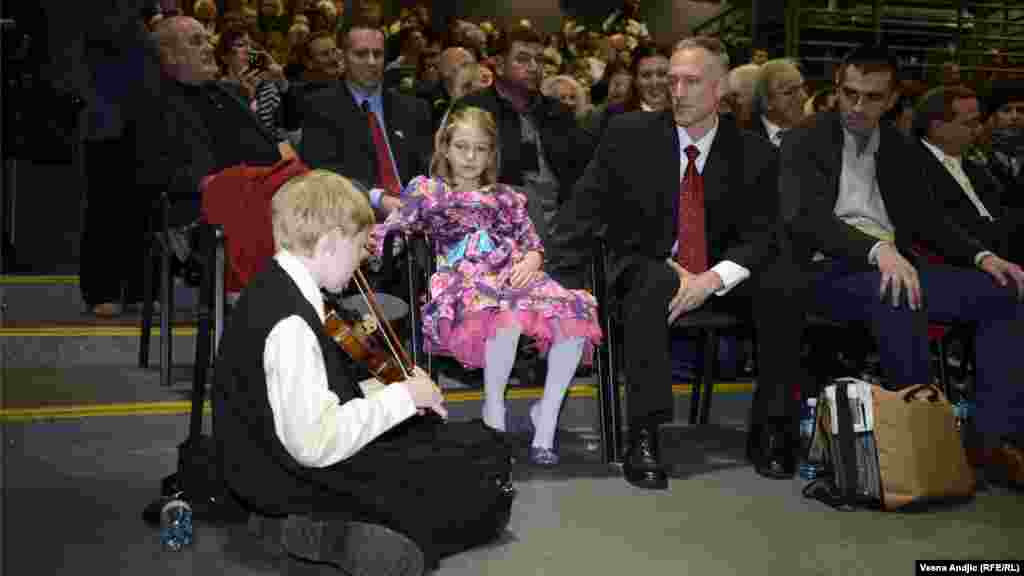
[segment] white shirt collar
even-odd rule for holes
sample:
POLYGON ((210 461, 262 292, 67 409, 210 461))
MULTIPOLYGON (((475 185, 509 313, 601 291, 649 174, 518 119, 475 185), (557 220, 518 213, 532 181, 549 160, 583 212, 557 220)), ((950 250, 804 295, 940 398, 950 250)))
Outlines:
POLYGON ((875 155, 879 149, 880 143, 880 129, 877 125, 873 130, 863 151, 859 150, 857 137, 843 125, 844 143, 844 147, 851 150, 859 157, 865 154, 875 155))
POLYGON ((303 295, 315 309, 322 323, 325 319, 324 310, 324 301, 320 289, 311 273, 297 257, 286 250, 281 250, 276 253, 274 257, 277 262, 295 283, 303 295))
POLYGON ((961 157, 957 156, 950 156, 938 147, 930 142, 926 138, 922 138, 921 141, 925 146, 939 161, 941 163, 945 163, 948 158, 957 165, 961 165, 961 157))
POLYGON ((781 135, 780 133, 784 131, 782 127, 770 121, 766 116, 762 115, 761 120, 766 130, 767 135, 772 144, 779 146, 781 139, 781 135))
POLYGON ((708 132, 695 142, 691 139, 686 129, 677 125, 677 130, 679 137, 681 160, 681 170, 685 170, 685 168, 688 164, 688 159, 685 153, 685 149, 692 144, 696 146, 700 153, 696 160, 698 172, 702 173, 712 144, 719 125, 718 119, 716 114, 714 124, 708 132))

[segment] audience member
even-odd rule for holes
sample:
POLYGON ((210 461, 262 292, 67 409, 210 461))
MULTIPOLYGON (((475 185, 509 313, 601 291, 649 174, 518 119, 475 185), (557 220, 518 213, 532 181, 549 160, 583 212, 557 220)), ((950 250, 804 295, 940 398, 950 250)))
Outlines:
POLYGON ((665 47, 654 44, 643 44, 636 49, 631 70, 632 80, 632 97, 620 105, 606 105, 595 117, 591 124, 592 131, 599 137, 603 134, 612 118, 622 113, 636 111, 657 112, 668 108, 670 103, 667 79, 670 53, 665 47))
POLYGON ((581 126, 585 124, 591 111, 591 106, 586 92, 573 77, 565 75, 560 75, 544 79, 541 88, 541 93, 545 96, 557 99, 568 108, 573 111, 578 122, 581 126))
POLYGON ((990 115, 991 140, 988 166, 1004 188, 1003 203, 1019 212, 1024 212, 1024 80, 994 80, 992 85, 989 97, 986 104, 990 115))
POLYGON ((657 113, 634 112, 616 117, 610 124, 571 201, 557 218, 553 238, 563 248, 586 243, 603 227, 610 251, 609 278, 611 291, 621 300, 628 405, 629 447, 623 468, 627 481, 642 488, 667 488, 667 478, 658 447, 658 426, 672 420, 671 363, 668 348, 669 328, 675 320, 699 309, 753 315, 758 327, 761 369, 753 408, 756 432, 752 432, 751 455, 760 474, 774 478, 790 478, 795 471, 793 383, 802 381, 799 365, 802 311, 792 272, 780 257, 777 185, 779 169, 776 150, 760 137, 740 131, 732 122, 719 122, 718 108, 728 61, 721 42, 700 36, 677 44, 668 69, 672 107, 657 113))
POLYGON ((834 110, 836 102, 838 97, 833 86, 829 86, 816 91, 804 102, 803 111, 805 116, 812 116, 820 112, 834 110))
POLYGON ((457 103, 481 108, 491 113, 496 120, 500 139, 499 182, 531 188, 528 196, 540 199, 548 221, 566 199, 593 152, 593 142, 589 134, 578 127, 574 115, 558 101, 540 94, 540 60, 543 47, 541 37, 529 27, 517 26, 506 32, 496 58, 501 73, 492 87, 467 96, 457 103))
POLYGON ((356 23, 344 35, 345 80, 318 91, 309 98, 301 115, 302 127, 300 157, 312 167, 330 169, 358 182, 367 189, 372 206, 385 215, 399 206, 401 190, 414 175, 425 173, 429 159, 431 131, 429 109, 424 101, 382 88, 384 64, 384 34, 376 27, 356 23))
POLYGON ((959 86, 934 88, 923 96, 915 113, 913 134, 936 160, 929 164, 934 203, 942 208, 943 214, 994 251, 1016 261, 1023 257, 1019 239, 1024 239, 1017 231, 1022 222, 1003 208, 1001 197, 1003 192, 1000 184, 986 168, 966 158, 981 125, 980 100, 972 90, 959 86))
POLYGON ((755 86, 760 70, 760 66, 755 64, 745 64, 734 68, 728 74, 726 91, 722 99, 722 112, 732 117, 740 128, 749 130, 751 126, 755 86))
POLYGON ((181 16, 162 20, 153 34, 160 51, 162 67, 167 80, 161 86, 166 108, 162 113, 147 115, 144 130, 148 137, 137 164, 136 177, 139 184, 157 194, 166 193, 171 203, 170 226, 188 226, 199 218, 200 182, 206 176, 226 168, 242 164, 270 165, 279 160, 282 153, 276 135, 266 129, 245 103, 240 93, 230 85, 215 81, 218 72, 213 49, 208 40, 208 33, 199 21, 181 16))
POLYGON ((429 102, 432 110, 432 134, 440 127, 442 120, 454 100, 452 96, 456 75, 459 69, 468 63, 477 62, 472 52, 462 47, 457 46, 448 48, 441 52, 438 64, 439 81, 420 88, 419 97, 429 102))
POLYGON ((803 75, 794 61, 787 59, 774 59, 762 64, 755 85, 752 123, 750 129, 764 136, 776 147, 780 145, 784 134, 804 119, 803 105, 807 97, 803 75))
POLYGON ((898 65, 886 49, 862 47, 852 52, 839 68, 838 111, 817 115, 788 135, 782 144, 780 182, 784 218, 791 233, 796 258, 805 269, 810 286, 807 309, 840 321, 867 322, 876 338, 887 388, 896 389, 933 382, 928 340, 928 322, 972 322, 976 325, 976 422, 983 441, 971 458, 977 463, 1003 461, 1015 453, 1018 479, 1024 479, 1021 455, 1017 448, 1004 449, 1004 435, 1021 433, 1024 422, 1024 397, 1019 388, 1024 376, 1024 357, 1019 352, 1024 344, 1024 305, 1024 272, 954 224, 932 200, 928 188, 934 184, 927 174, 927 152, 880 119, 898 98, 898 65), (946 266, 933 265, 914 257, 914 243, 945 259, 946 266))

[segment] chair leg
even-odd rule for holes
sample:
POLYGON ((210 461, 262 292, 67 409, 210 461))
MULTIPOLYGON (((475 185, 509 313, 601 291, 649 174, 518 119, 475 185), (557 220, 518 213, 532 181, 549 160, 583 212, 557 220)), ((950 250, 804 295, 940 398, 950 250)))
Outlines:
POLYGON ((202 252, 203 264, 202 278, 200 283, 199 302, 198 312, 199 316, 193 373, 193 394, 205 396, 207 373, 211 364, 211 345, 212 341, 211 326, 211 320, 214 297, 215 285, 216 238, 212 231, 203 229, 200 244, 202 252))
MULTIPOLYGON (((157 247, 154 234, 151 229, 146 236, 147 248, 143 265, 143 303, 140 334, 138 366, 145 369, 149 367, 149 361, 153 312, 156 287, 153 281, 153 277, 156 272, 154 264, 157 247)), ((163 274, 162 268, 159 273, 163 274)))
POLYGON ((938 371, 941 384, 946 397, 952 401, 952 387, 948 371, 948 351, 944 337, 936 339, 935 343, 937 348, 939 362, 938 363, 938 371))
POLYGON ((704 365, 700 366, 698 372, 695 376, 695 380, 691 386, 691 397, 689 415, 689 421, 690 425, 696 425, 699 421, 704 369, 707 364, 706 360, 708 344, 705 338, 698 338, 697 343, 697 357, 704 365))
POLYGON ((215 245, 214 267, 212 272, 214 279, 214 307, 215 329, 213 347, 213 356, 216 357, 224 328, 225 304, 225 249, 222 229, 218 226, 212 234, 215 245))
POLYGON ((699 423, 703 425, 708 424, 714 383, 714 375, 716 366, 718 362, 718 350, 719 336, 716 330, 706 330, 704 335, 705 339, 703 364, 702 369, 701 383, 703 387, 700 410, 699 423))
POLYGON ((621 405, 619 393, 617 358, 621 340, 615 330, 606 330, 606 337, 599 346, 596 354, 599 410, 599 423, 602 442, 604 462, 608 464, 620 464, 622 460, 622 440, 621 405))
POLYGON ((171 318, 173 311, 173 281, 171 267, 171 256, 169 248, 165 245, 161 252, 161 286, 160 339, 161 343, 160 384, 164 387, 171 386, 173 356, 171 326, 171 318))

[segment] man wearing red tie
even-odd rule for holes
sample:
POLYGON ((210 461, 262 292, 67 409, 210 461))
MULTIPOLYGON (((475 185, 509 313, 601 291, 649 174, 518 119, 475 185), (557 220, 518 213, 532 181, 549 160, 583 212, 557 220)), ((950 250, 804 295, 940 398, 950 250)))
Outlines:
POLYGON ((671 108, 659 114, 627 113, 611 123, 594 158, 555 225, 554 242, 563 248, 589 237, 591 232, 605 226, 611 261, 609 265, 611 290, 621 301, 627 392, 629 447, 624 466, 625 478, 636 487, 666 489, 667 475, 658 450, 658 425, 672 420, 671 364, 668 348, 670 326, 676 319, 702 308, 752 317, 757 327, 760 371, 754 403, 754 430, 751 445, 755 468, 763 477, 790 478, 795 470, 794 441, 796 405, 790 393, 793 384, 802 381, 799 350, 803 324, 798 292, 779 238, 776 151, 768 142, 718 117, 718 106, 729 61, 719 41, 700 37, 680 41, 670 61, 671 108))
POLYGON ((430 106, 419 99, 398 94, 382 87, 385 54, 383 33, 379 29, 361 24, 353 24, 344 34, 343 54, 345 61, 345 75, 343 80, 316 93, 304 105, 299 155, 310 167, 329 169, 357 182, 367 189, 371 204, 384 217, 400 205, 399 197, 403 187, 413 177, 428 172, 432 133, 430 106))

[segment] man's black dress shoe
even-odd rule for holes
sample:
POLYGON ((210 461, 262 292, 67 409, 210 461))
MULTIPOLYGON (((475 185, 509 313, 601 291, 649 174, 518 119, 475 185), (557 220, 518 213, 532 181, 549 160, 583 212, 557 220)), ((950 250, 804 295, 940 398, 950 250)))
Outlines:
POLYGON ((796 468, 796 453, 798 444, 795 431, 790 423, 770 423, 753 426, 748 444, 748 455, 751 459, 758 474, 765 477, 775 479, 788 479, 794 476, 796 468))
POLYGON ((658 448, 658 428, 654 427, 642 427, 631 434, 630 446, 626 456, 623 469, 625 478, 632 485, 646 489, 665 490, 668 486, 667 475, 660 462, 660 456, 658 448))

